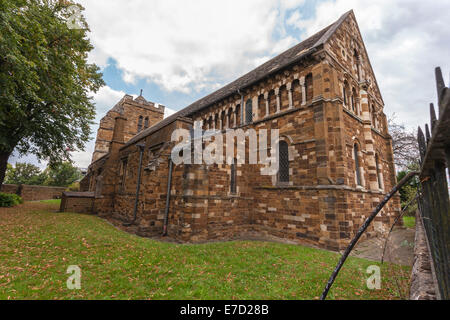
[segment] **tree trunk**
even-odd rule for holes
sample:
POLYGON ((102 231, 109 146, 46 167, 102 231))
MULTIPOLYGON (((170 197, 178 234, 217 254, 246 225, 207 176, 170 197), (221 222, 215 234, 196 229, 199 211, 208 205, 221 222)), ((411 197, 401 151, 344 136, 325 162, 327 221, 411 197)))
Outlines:
POLYGON ((11 154, 11 152, 0 151, 0 189, 3 184, 5 177, 7 166, 8 160, 11 154))

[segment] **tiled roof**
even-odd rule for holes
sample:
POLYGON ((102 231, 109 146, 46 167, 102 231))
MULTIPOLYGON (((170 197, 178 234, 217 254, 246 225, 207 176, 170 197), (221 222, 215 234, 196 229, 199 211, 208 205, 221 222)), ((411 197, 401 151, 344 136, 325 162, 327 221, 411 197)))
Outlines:
POLYGON ((336 30, 352 11, 343 14, 340 19, 297 45, 291 48, 241 77, 211 94, 197 101, 169 117, 163 120, 151 127, 143 131, 131 139, 126 145, 128 145, 138 141, 172 122, 180 117, 188 117, 201 110, 208 107, 217 102, 261 80, 271 74, 275 73, 304 58, 314 52, 315 49, 322 45, 333 35, 336 30))

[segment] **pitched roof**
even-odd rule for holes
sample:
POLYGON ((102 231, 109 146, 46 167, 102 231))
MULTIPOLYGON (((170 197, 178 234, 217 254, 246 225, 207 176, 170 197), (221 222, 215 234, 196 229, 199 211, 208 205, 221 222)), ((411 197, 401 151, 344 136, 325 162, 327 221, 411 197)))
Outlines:
POLYGON ((206 108, 219 101, 235 93, 239 90, 246 88, 268 76, 277 72, 308 56, 312 53, 319 47, 328 41, 328 40, 342 23, 353 11, 351 10, 340 17, 340 19, 298 44, 241 77, 220 89, 205 97, 193 103, 185 108, 147 129, 143 131, 126 143, 128 145, 140 140, 145 137, 172 122, 180 117, 188 117, 201 110, 206 108))

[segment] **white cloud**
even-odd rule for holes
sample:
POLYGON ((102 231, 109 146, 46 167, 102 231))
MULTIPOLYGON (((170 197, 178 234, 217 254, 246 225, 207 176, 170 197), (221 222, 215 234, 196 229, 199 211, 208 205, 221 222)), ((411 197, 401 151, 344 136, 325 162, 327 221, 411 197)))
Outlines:
POLYGON ((233 0, 222 1, 202 0, 166 0, 162 1, 132 0, 82 0, 81 2, 86 9, 85 14, 91 29, 91 38, 95 48, 90 58, 104 67, 110 57, 118 61, 118 66, 124 73, 124 81, 133 83, 140 78, 149 79, 168 91, 178 91, 186 93, 212 87, 216 84, 218 77, 223 83, 255 67, 259 58, 272 54, 273 48, 286 49, 297 41, 291 37, 286 37, 280 45, 274 36, 274 32, 279 32, 284 39, 284 14, 289 10, 301 4, 305 0, 247 0, 243 1, 233 0))
POLYGON ((367 49, 373 67, 386 105, 385 114, 396 113, 398 119, 405 123, 408 127, 415 128, 429 121, 428 108, 429 102, 436 102, 436 92, 433 72, 436 66, 441 66, 446 73, 450 70, 450 62, 448 58, 450 54, 450 30, 447 25, 450 20, 450 1, 392 0, 327 0, 317 5, 315 15, 308 19, 303 19, 301 12, 295 11, 289 16, 287 23, 308 35, 312 34, 339 18, 339 16, 350 9, 354 9, 367 49))
POLYGON ((125 96, 125 92, 121 91, 117 91, 107 86, 103 86, 97 93, 93 95, 94 102, 96 107, 97 115, 97 120, 99 120, 113 107, 125 96))
MULTIPOLYGON (((188 93, 205 89, 212 90, 263 63, 271 57, 296 44, 300 38, 311 35, 336 20, 346 11, 354 9, 385 102, 387 115, 394 113, 411 128, 428 121, 428 103, 436 99, 433 70, 435 66, 442 66, 446 75, 450 69, 450 43, 446 40, 450 38, 450 30, 446 25, 450 19, 450 1, 425 2, 418 0, 324 0, 316 5, 314 16, 306 18, 302 12, 295 10, 305 0, 256 0, 236 1, 191 0, 181 1, 174 0, 156 1, 132 0, 127 1, 111 0, 82 0, 91 29, 91 36, 95 49, 90 59, 105 67, 109 58, 116 60, 124 75, 124 81, 134 83, 141 78, 153 81, 163 89, 188 93), (295 33, 286 32, 285 25, 298 29, 295 33)), ((95 96, 99 118, 126 93, 105 87, 95 96)), ((85 152, 74 154, 74 159, 82 166, 89 164, 93 148, 92 141, 85 152)), ((176 111, 167 108, 165 118, 176 111)))
POLYGON ((170 108, 166 107, 165 106, 165 111, 164 118, 167 118, 172 115, 176 113, 177 111, 174 110, 170 108))

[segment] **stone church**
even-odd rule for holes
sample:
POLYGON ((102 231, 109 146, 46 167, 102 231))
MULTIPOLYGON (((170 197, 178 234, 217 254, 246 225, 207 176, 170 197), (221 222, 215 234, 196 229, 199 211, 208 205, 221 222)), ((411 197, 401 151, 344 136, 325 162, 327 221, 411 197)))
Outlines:
MULTIPOLYGON (((92 195, 92 213, 134 226, 136 234, 151 237, 163 235, 182 242, 198 242, 237 239, 280 239, 286 241, 313 245, 332 250, 343 249, 373 209, 396 183, 392 144, 383 110, 384 103, 354 14, 351 10, 337 21, 290 49, 222 88, 164 119, 164 107, 147 101, 142 95, 135 99, 127 94, 101 121, 92 163, 81 185, 87 196, 92 195), (280 141, 267 149, 278 148, 280 168, 278 173, 271 176, 261 175, 259 164, 188 164, 174 165, 170 155, 176 143, 170 139, 175 129, 192 130, 194 123, 201 121, 204 130, 214 129, 224 135, 230 129, 279 130, 280 141)), ((399 214, 400 205, 398 196, 387 205, 372 225, 368 236, 373 236, 388 229, 399 214)))

